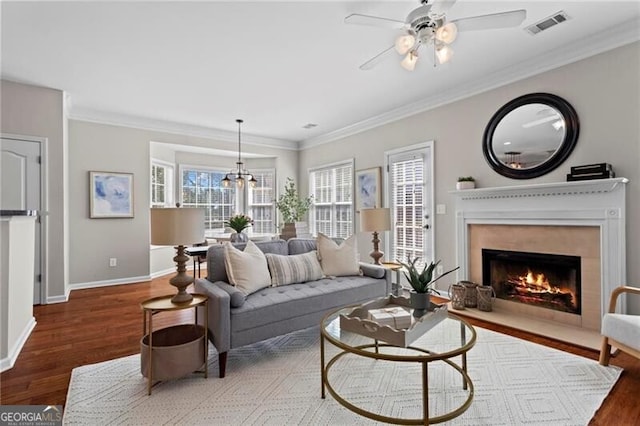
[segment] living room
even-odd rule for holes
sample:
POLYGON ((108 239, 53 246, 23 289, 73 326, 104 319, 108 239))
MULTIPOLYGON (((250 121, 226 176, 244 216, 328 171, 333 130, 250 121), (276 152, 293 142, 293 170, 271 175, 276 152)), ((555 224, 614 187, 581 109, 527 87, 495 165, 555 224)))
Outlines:
MULTIPOLYGON (((634 183, 640 176, 640 129, 636 118, 640 115, 640 48, 636 15, 624 34, 605 43, 603 34, 591 34, 592 50, 568 45, 548 53, 549 58, 565 55, 553 65, 511 75, 508 69, 494 71, 477 86, 473 81, 422 102, 420 98, 391 114, 371 116, 357 123, 348 123, 329 133, 299 140, 295 145, 276 137, 258 136, 252 128, 253 117, 234 111, 224 131, 191 124, 176 126, 173 120, 135 121, 115 113, 98 117, 87 110, 74 109, 74 93, 66 93, 66 88, 34 83, 29 77, 2 71, 2 134, 47 137, 47 176, 46 189, 49 205, 47 218, 46 259, 41 304, 66 303, 72 293, 80 289, 145 281, 170 267, 171 249, 163 249, 167 256, 155 263, 149 247, 150 164, 153 153, 152 143, 186 147, 175 157, 183 156, 185 164, 194 164, 196 155, 188 152, 194 148, 226 151, 226 156, 209 155, 203 162, 225 169, 234 169, 237 140, 234 118, 243 118, 243 151, 251 156, 243 158, 248 169, 270 168, 276 171, 277 193, 282 192, 287 177, 293 177, 303 196, 309 193, 309 170, 345 161, 353 161, 353 172, 384 166, 387 153, 426 142, 431 142, 433 161, 433 205, 445 205, 445 214, 432 214, 434 254, 448 268, 458 265, 455 184, 458 176, 474 176, 478 189, 564 182, 571 166, 598 163, 612 164, 617 176, 628 178, 631 183, 626 189, 626 281, 617 284, 639 285, 640 265, 635 254, 640 252, 640 225, 632 219, 640 216, 640 191, 634 183), (539 91, 562 96, 576 109, 580 122, 580 135, 574 150, 561 166, 543 176, 526 180, 513 180, 493 171, 484 157, 482 145, 485 128, 498 109, 518 96, 539 91), (88 171, 130 172, 134 177, 134 217, 129 219, 98 220, 89 218, 88 171), (117 258, 117 267, 109 267, 109 258, 117 258)), ((371 233, 357 233, 362 260, 368 261, 371 233)), ((626 310, 640 315, 640 301, 629 297, 626 310)), ((429 74, 451 69, 446 68, 423 67, 422 79, 430 79, 429 74)), ((407 79, 415 85, 420 75, 406 73, 407 79)), ((358 214, 353 214, 353 231, 359 230, 358 214)), ((407 3, 398 16, 411 10, 414 5, 407 3)), ((382 203, 388 203, 388 192, 383 192, 382 203)), ((327 101, 325 109, 334 108, 327 101)), ((460 48, 459 57, 467 53, 460 48)), ((3 20, 9 19, 3 9, 3 20)), ((357 71, 358 60, 352 64, 357 71)))

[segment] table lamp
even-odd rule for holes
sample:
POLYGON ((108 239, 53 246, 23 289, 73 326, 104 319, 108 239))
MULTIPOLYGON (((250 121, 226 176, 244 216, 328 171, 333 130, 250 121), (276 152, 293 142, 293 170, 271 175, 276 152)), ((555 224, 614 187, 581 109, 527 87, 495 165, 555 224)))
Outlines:
POLYGON ((186 263, 190 259, 185 253, 185 246, 200 242, 204 239, 204 229, 205 213, 203 208, 152 208, 150 216, 151 228, 151 245, 174 245, 178 254, 173 258, 177 266, 177 275, 170 279, 169 283, 178 289, 178 293, 170 300, 174 303, 182 303, 191 301, 194 297, 185 290, 195 279, 186 273, 186 263))
POLYGON ((369 254, 374 260, 373 264, 380 265, 380 259, 383 257, 384 253, 379 250, 379 232, 390 230, 390 208, 369 208, 360 210, 360 230, 364 232, 373 232, 373 251, 369 254))

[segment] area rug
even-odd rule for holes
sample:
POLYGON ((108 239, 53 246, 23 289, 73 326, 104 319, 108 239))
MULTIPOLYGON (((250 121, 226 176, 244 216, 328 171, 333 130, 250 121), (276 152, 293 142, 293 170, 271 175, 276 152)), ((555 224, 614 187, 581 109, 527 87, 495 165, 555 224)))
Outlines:
MULTIPOLYGON (((325 400, 320 398, 319 329, 315 327, 230 351, 225 379, 218 378, 217 354, 211 346, 208 380, 199 374, 155 385, 151 396, 147 396, 147 382, 140 374, 140 356, 136 355, 73 369, 64 414, 64 424, 123 424, 280 425, 359 425, 377 424, 342 407, 328 394, 325 400)), ((471 407, 459 417, 446 423, 452 425, 587 425, 621 374, 621 368, 601 366, 595 361, 476 327, 478 341, 468 354, 469 374, 475 386, 475 393, 471 407)), ((421 411, 421 370, 419 365, 374 360, 348 355, 331 367, 330 378, 333 386, 346 399, 369 411, 402 418, 419 418, 421 411)), ((442 362, 429 363, 430 415, 438 415, 458 407, 466 398, 459 374, 442 362)), ((338 350, 327 344, 327 351, 336 354, 338 350)), ((439 332, 437 327, 428 333, 439 332)))

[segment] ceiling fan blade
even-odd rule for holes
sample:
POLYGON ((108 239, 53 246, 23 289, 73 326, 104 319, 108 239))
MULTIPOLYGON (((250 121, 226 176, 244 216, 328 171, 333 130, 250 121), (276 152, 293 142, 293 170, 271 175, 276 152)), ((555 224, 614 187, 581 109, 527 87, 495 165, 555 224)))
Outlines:
POLYGON ((344 22, 347 24, 351 24, 371 26, 391 28, 392 29, 400 29, 405 26, 405 22, 392 19, 388 18, 366 15, 360 14, 352 14, 344 18, 344 22))
POLYGON ((440 15, 444 14, 449 11, 450 8, 455 4, 457 0, 436 0, 433 4, 431 8, 430 12, 434 14, 440 15))
POLYGON ((450 21, 456 24, 458 31, 470 31, 492 29, 514 27, 519 25, 526 19, 526 10, 522 9, 512 11, 478 16, 458 19, 450 21))
POLYGON ((390 56, 389 53, 395 51, 394 46, 391 46, 369 60, 358 67, 362 70, 370 70, 390 56))

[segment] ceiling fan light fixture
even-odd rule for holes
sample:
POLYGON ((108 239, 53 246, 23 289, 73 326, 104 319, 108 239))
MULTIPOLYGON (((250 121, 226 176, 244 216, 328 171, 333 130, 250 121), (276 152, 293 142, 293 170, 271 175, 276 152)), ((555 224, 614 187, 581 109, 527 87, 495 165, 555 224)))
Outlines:
POLYGON ((454 53, 452 48, 447 45, 441 45, 436 47, 436 55, 438 59, 439 64, 443 64, 449 61, 452 57, 454 53))
POLYGON ((405 69, 409 71, 413 71, 417 62, 418 57, 417 52, 414 48, 413 50, 409 51, 405 57, 401 62, 401 66, 405 69))
POLYGON ((411 34, 407 34, 398 37, 395 42, 394 46, 396 50, 400 55, 404 55, 414 46, 415 42, 415 37, 411 34))
POLYGON ((456 40, 457 34, 457 27, 455 23, 451 22, 439 28, 438 28, 435 34, 435 38, 439 41, 449 44, 456 40))

